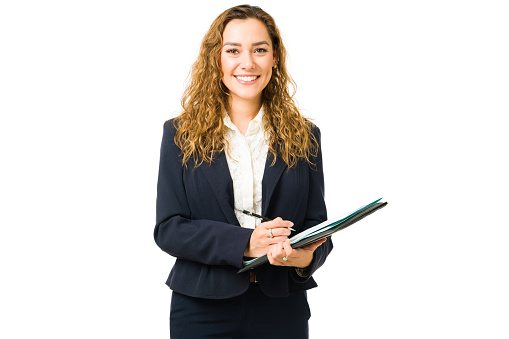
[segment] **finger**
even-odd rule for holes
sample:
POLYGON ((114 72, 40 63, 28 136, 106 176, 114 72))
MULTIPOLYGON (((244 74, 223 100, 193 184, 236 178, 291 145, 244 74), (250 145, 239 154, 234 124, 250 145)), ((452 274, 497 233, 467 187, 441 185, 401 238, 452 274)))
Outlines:
MULTIPOLYGON (((289 255, 286 251, 285 244, 287 242, 281 242, 280 244, 276 245, 273 246, 273 253, 272 251, 273 258, 275 262, 275 265, 282 266, 288 266, 288 259, 289 255)), ((291 251, 291 246, 290 249, 291 251)))
POLYGON ((286 233, 281 231, 277 229, 268 229, 266 234, 264 236, 264 240, 267 244, 268 245, 272 245, 279 244, 283 242, 288 239, 288 236, 284 234, 286 233))
POLYGON ((272 228, 270 229, 274 237, 288 237, 291 233, 292 232, 288 229, 290 228, 272 228))
POLYGON ((283 248, 285 253, 287 257, 289 257, 291 256, 293 252, 293 248, 291 247, 291 243, 289 239, 287 239, 283 244, 283 248))
POLYGON ((280 217, 278 217, 270 221, 266 222, 267 229, 268 228, 274 228, 278 227, 279 226, 276 226, 285 221, 280 217))
POLYGON ((284 262, 282 258, 284 257, 283 251, 282 250, 281 245, 277 244, 279 245, 272 245, 270 249, 267 254, 268 259, 270 264, 273 265, 281 266, 284 262))
POLYGON ((288 228, 293 226, 294 224, 293 222, 286 220, 284 220, 280 217, 278 217, 274 219, 274 220, 262 223, 259 225, 263 225, 264 228, 288 228))
POLYGON ((267 253, 267 257, 269 262, 271 265, 275 265, 276 263, 273 253, 274 248, 272 246, 267 253))
POLYGON ((258 227, 262 227, 266 229, 273 228, 277 228, 280 223, 284 221, 283 220, 281 217, 278 217, 270 221, 266 221, 259 224, 258 227))
POLYGON ((288 236, 292 233, 286 228, 268 228, 270 229, 263 230, 259 233, 270 245, 277 244, 283 242, 288 239, 288 236))

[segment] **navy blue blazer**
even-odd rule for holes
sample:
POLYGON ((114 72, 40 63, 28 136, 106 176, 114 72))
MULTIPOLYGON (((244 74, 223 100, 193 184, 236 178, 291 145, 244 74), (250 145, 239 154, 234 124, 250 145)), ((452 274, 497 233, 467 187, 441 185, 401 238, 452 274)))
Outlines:
MULTIPOLYGON (((234 213, 233 183, 224 153, 219 153, 211 165, 204 163, 195 169, 191 159, 187 169, 182 166, 180 149, 174 143, 175 129, 172 119, 164 124, 157 189, 156 224, 154 234, 155 241, 162 250, 175 257, 176 261, 168 277, 167 285, 176 292, 195 297, 218 299, 233 297, 244 293, 249 287, 249 272, 237 274, 242 265, 243 255, 253 230, 241 227, 234 213)), ((314 160, 317 166, 312 169, 306 161, 301 161, 289 170, 279 156, 272 167, 273 155, 268 153, 262 184, 262 215, 272 218, 280 217, 293 222, 298 233, 327 219, 324 198, 324 185, 321 149, 314 160)), ((298 276, 294 268, 275 266, 268 263, 255 268, 261 290, 268 296, 283 297, 293 292, 306 290, 317 286, 311 275, 323 264, 332 247, 330 238, 316 249, 310 270, 311 274, 307 279, 298 276)), ((320 130, 315 127, 312 131, 320 144, 320 130)))

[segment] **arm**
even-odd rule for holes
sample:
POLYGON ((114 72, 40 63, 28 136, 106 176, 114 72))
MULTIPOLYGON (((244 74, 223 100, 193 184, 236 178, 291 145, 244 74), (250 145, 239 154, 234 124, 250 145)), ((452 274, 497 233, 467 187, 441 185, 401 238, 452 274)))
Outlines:
MULTIPOLYGON (((291 249, 289 240, 285 241, 284 246, 274 246, 268 254, 269 260, 273 265, 290 266, 306 269, 303 271, 290 270, 291 277, 297 281, 306 281, 318 268, 322 266, 333 247, 330 237, 325 240, 321 240, 299 249, 291 249), (283 260, 284 256, 288 256, 288 261, 283 260)), ((327 220, 326 208, 324 198, 324 181, 320 133, 318 128, 314 127, 313 132, 318 143, 318 149, 317 156, 313 160, 316 166, 309 170, 309 192, 305 218, 302 230, 303 231, 324 221, 327 220)))
MULTIPOLYGON (((307 229, 320 223, 327 220, 326 208, 324 198, 324 179, 321 146, 321 136, 320 131, 316 126, 313 132, 318 142, 318 152, 315 160, 316 166, 316 170, 310 170, 310 191, 308 205, 306 215, 305 225, 303 229, 307 229)), ((313 258, 311 264, 307 267, 306 272, 310 276, 319 268, 323 265, 328 255, 331 251, 333 247, 332 241, 329 236, 325 241, 321 240, 302 248, 302 250, 309 250, 315 247, 313 258), (318 243, 318 247, 314 246, 318 243)))
MULTIPOLYGON (((252 230, 244 228, 221 221, 203 219, 193 221, 191 208, 188 202, 188 194, 198 194, 203 193, 194 191, 188 192, 184 184, 184 173, 186 169, 181 165, 180 150, 174 143, 175 129, 171 120, 165 123, 161 149, 158 181, 157 188, 156 223, 154 234, 154 238, 158 246, 167 253, 178 258, 198 262, 209 265, 231 265, 239 268, 242 267, 242 257, 250 238, 252 230)), ((211 208, 210 206, 200 206, 204 209, 211 208)), ((191 165, 188 171, 194 171, 191 165)))

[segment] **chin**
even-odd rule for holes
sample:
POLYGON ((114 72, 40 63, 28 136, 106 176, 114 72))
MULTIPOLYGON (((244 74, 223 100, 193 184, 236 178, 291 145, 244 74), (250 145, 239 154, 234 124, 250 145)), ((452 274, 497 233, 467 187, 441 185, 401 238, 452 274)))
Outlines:
POLYGON ((232 92, 229 93, 233 94, 231 95, 239 99, 246 100, 254 100, 261 99, 261 92, 253 93, 232 92))

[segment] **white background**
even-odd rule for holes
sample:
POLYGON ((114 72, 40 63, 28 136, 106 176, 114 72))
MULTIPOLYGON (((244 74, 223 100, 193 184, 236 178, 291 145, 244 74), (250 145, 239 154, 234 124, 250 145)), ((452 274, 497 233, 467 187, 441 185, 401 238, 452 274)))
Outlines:
MULTIPOLYGON (((326 181, 326 199, 330 215, 340 215, 381 196, 390 203, 385 209, 334 236, 335 248, 324 267, 315 274, 320 287, 310 291, 311 338, 509 338, 508 217, 508 124, 503 120, 509 112, 509 12, 503 1, 359 1, 260 1, 256 2, 276 19, 289 52, 289 68, 299 87, 296 97, 303 112, 321 128, 326 181)), ((167 338, 170 290, 163 284, 174 261, 153 242, 157 172, 162 123, 179 112, 184 83, 202 38, 216 16, 239 1, 34 1, 10 0, 0 4, 0 121, 1 175, 0 298, 2 338, 167 338)))

